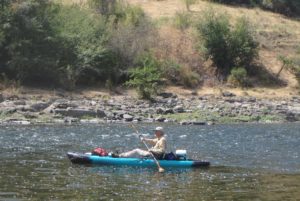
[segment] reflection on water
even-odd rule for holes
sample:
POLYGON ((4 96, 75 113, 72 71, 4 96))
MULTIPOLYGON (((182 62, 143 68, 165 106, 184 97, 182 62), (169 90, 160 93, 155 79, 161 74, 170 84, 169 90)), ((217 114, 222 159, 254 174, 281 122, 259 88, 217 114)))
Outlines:
MULTIPOLYGON (((163 174, 159 174, 155 168, 109 167, 71 165, 64 154, 68 151, 88 151, 96 146, 100 146, 112 150, 124 151, 136 146, 143 148, 143 146, 126 125, 111 124, 107 125, 51 126, 0 127, 0 200, 198 200, 296 200, 300 198, 300 168, 299 149, 300 141, 299 124, 264 125, 227 125, 207 127, 188 127, 173 125, 167 125, 168 140, 170 149, 181 148, 187 148, 190 157, 212 161, 212 167, 208 169, 169 169, 163 174)), ((154 125, 139 125, 142 133, 149 133, 154 125)))

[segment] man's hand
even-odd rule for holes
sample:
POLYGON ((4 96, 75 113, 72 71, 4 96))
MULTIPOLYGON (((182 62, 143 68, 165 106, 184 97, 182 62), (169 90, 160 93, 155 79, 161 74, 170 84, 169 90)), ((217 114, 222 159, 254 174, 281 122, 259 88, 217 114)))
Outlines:
POLYGON ((144 137, 141 135, 139 135, 140 140, 143 141, 144 141, 144 137))

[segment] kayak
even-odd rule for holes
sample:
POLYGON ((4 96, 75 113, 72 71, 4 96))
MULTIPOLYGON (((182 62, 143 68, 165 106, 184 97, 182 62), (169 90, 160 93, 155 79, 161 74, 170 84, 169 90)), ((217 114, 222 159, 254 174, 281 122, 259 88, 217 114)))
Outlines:
MULTIPOLYGON (((117 158, 109 156, 100 156, 88 154, 76 153, 72 152, 68 152, 67 155, 71 162, 75 164, 86 164, 103 165, 124 166, 148 167, 156 167, 156 164, 154 160, 150 158, 117 158)), ((207 161, 195 160, 187 159, 185 160, 158 160, 161 166, 161 167, 165 168, 169 167, 188 168, 193 168, 208 167, 211 163, 207 161)))

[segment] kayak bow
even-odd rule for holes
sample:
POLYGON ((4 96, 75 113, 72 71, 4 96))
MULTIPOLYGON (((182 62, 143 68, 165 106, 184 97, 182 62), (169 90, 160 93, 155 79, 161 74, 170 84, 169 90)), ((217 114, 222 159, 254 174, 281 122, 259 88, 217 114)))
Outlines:
MULTIPOLYGON (((71 162, 75 164, 84 164, 105 165, 126 166, 148 167, 156 167, 156 164, 154 160, 150 158, 114 158, 110 156, 101 156, 86 154, 76 153, 72 152, 68 152, 67 155, 71 162)), ((160 165, 165 168, 166 167, 191 168, 207 167, 211 164, 207 161, 193 160, 159 160, 160 165)))

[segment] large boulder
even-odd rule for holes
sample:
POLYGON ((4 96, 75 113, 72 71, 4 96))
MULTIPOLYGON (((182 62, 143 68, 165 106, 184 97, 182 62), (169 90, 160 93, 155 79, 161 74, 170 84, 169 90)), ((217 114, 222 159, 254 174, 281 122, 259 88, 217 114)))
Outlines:
POLYGON ((4 101, 4 98, 2 94, 0 92, 0 103, 4 101))
POLYGON ((223 92, 222 91, 222 96, 225 97, 232 97, 237 96, 235 94, 227 91, 223 92))
POLYGON ((128 122, 133 120, 134 117, 133 116, 128 114, 124 114, 123 117, 124 120, 128 122))
POLYGON ((192 123, 191 121, 192 125, 207 125, 207 123, 203 121, 192 121, 192 123))
POLYGON ((182 121, 178 124, 183 125, 190 125, 193 124, 189 121, 182 121))
POLYGON ((169 109, 165 109, 163 113, 164 114, 173 114, 174 113, 173 109, 167 108, 169 109))
POLYGON ((285 119, 290 122, 300 121, 300 114, 290 112, 289 111, 286 115, 285 119))
POLYGON ((53 106, 55 108, 62 109, 66 109, 72 107, 74 108, 77 107, 79 106, 75 104, 68 101, 58 101, 54 103, 53 106))
POLYGON ((159 116, 155 118, 155 121, 159 122, 163 122, 167 119, 161 116, 159 116))
POLYGON ((159 107, 160 108, 156 108, 156 114, 163 114, 165 111, 163 108, 159 107))
POLYGON ((101 110, 93 110, 81 108, 71 108, 67 109, 56 109, 54 110, 55 114, 59 114, 63 116, 75 117, 76 118, 81 118, 86 116, 87 117, 93 117, 102 118, 106 116, 105 112, 101 110))
POLYGON ((163 92, 159 94, 158 95, 164 98, 170 98, 174 96, 174 94, 173 93, 163 92))
POLYGON ((185 112, 183 106, 182 105, 178 105, 174 107, 173 110, 175 113, 181 113, 185 112))
POLYGON ((35 103, 30 106, 32 109, 33 110, 37 112, 41 111, 45 109, 50 106, 51 103, 49 102, 38 102, 36 103, 35 103))
POLYGON ((24 100, 16 100, 15 102, 14 100, 14 105, 18 105, 16 106, 22 105, 26 105, 26 101, 24 100))

